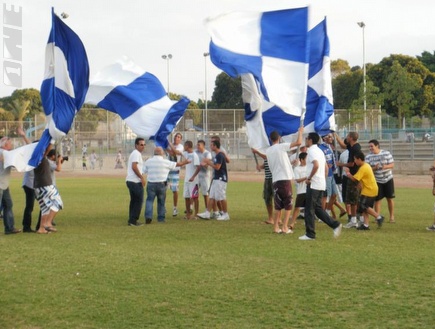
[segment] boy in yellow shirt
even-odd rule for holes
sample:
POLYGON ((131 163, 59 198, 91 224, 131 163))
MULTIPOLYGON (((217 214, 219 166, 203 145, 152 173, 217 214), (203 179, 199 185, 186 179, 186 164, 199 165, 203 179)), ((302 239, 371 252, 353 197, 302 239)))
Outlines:
POLYGON ((345 168, 347 177, 353 181, 359 182, 362 189, 360 194, 358 206, 359 207, 358 212, 362 213, 364 218, 364 223, 356 228, 359 230, 369 230, 369 215, 375 217, 379 229, 381 227, 384 220, 384 217, 377 213, 373 209, 376 197, 378 193, 378 186, 372 169, 370 165, 365 162, 365 156, 362 151, 357 151, 354 155, 355 164, 359 167, 358 171, 354 175, 350 174, 348 168, 345 168))

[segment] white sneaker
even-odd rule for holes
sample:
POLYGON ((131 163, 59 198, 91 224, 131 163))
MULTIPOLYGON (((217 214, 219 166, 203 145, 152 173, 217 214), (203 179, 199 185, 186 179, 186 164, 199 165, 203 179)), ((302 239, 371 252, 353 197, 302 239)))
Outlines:
POLYGON ((177 208, 174 207, 173 210, 173 215, 174 217, 178 215, 178 211, 177 208))
POLYGON ((333 234, 334 238, 338 238, 340 236, 342 229, 343 225, 341 224, 333 230, 333 234))
POLYGON ((349 222, 343 227, 346 228, 350 228, 357 227, 357 223, 355 222, 349 221, 351 222, 349 222))
POLYGON ((306 235, 302 235, 304 236, 300 236, 299 239, 300 240, 306 241, 311 240, 316 240, 313 238, 311 238, 306 235))
POLYGON ((230 220, 230 218, 228 214, 229 213, 224 213, 220 215, 215 219, 222 221, 230 220))
POLYGON ((220 216, 219 212, 213 212, 212 214, 211 212, 210 219, 217 219, 218 216, 220 216))
POLYGON ((206 211, 205 212, 197 214, 197 217, 204 219, 210 219, 210 212, 206 211))

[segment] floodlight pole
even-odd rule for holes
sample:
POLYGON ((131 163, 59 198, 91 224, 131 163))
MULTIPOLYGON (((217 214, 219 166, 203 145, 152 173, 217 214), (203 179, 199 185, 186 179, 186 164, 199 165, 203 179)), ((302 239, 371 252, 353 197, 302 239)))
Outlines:
POLYGON ((364 112, 364 130, 367 131, 367 109, 366 90, 366 74, 365 55, 365 23, 363 22, 357 22, 358 26, 362 28, 363 56, 363 100, 364 106, 363 104, 364 112))

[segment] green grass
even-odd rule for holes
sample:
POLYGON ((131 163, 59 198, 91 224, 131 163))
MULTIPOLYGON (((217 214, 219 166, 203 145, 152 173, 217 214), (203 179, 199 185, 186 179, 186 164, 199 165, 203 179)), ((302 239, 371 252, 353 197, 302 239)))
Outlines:
MULTIPOLYGON (((228 191, 230 222, 190 221, 168 218, 166 224, 154 224, 135 228, 127 226, 128 192, 123 178, 65 178, 59 175, 58 185, 66 207, 57 215, 58 233, 49 235, 23 234, 0 237, 1 258, 0 275, 0 328, 306 328, 432 328, 435 322, 434 303, 435 275, 433 263, 435 234, 424 229, 433 221, 433 198, 427 189, 396 189, 396 224, 385 224, 381 231, 372 226, 372 231, 345 230, 339 240, 332 239, 332 231, 323 224, 317 224, 317 240, 304 242, 296 239, 305 232, 300 220, 294 235, 286 236, 271 234, 272 228, 260 222, 265 219, 265 209, 261 197, 262 183, 230 181, 228 191)), ((18 178, 13 178, 11 185, 17 227, 21 228, 24 195, 18 178)), ((168 193, 168 206, 172 200, 168 193)))

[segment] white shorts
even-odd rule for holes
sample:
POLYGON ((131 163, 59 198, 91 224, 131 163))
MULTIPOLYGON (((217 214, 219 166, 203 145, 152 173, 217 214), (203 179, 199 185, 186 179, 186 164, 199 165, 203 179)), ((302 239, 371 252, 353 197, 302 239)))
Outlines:
POLYGON ((199 194, 198 184, 194 182, 188 182, 188 181, 184 183, 184 189, 183 194, 184 198, 191 199, 193 199, 198 198, 199 194))
POLYGON ((209 194, 210 184, 211 184, 211 180, 210 176, 206 175, 207 176, 198 176, 198 184, 202 195, 205 196, 209 194))
POLYGON ((213 180, 211 185, 210 192, 210 198, 215 200, 218 201, 226 200, 226 194, 227 182, 225 182, 221 180, 213 180))

